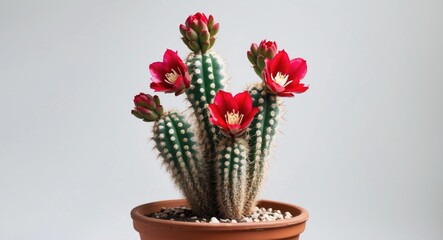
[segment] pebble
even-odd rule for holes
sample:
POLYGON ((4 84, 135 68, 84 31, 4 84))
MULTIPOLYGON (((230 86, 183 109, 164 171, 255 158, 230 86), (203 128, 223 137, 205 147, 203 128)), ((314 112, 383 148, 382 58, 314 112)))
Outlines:
POLYGON ((260 208, 261 213, 264 214, 267 212, 265 208, 260 208))
POLYGON ((179 214, 184 212, 184 210, 180 208, 181 209, 177 209, 176 208, 175 213, 179 214))
POLYGON ((162 207, 159 212, 149 215, 149 217, 153 217, 159 219, 167 219, 175 221, 195 222, 200 223, 209 223, 213 224, 218 223, 240 223, 263 222, 274 221, 292 218, 292 214, 289 212, 284 212, 284 214, 279 210, 274 210, 271 208, 261 208, 255 207, 252 212, 252 215, 248 216, 245 216, 241 219, 225 219, 213 217, 199 217, 193 214, 192 210, 189 208, 181 206, 183 207, 169 208, 162 207))
POLYGON ((292 218, 292 214, 288 212, 285 212, 285 214, 284 218, 287 219, 292 218))

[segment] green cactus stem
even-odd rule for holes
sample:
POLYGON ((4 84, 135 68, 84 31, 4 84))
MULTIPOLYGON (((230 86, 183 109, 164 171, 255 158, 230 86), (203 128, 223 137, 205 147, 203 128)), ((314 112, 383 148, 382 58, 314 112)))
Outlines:
POLYGON ((246 183, 248 166, 247 162, 248 148, 247 142, 241 138, 225 138, 218 143, 217 150, 218 154, 216 158, 217 180, 216 178, 217 185, 216 185, 218 194, 217 199, 217 203, 219 207, 219 215, 224 218, 239 219, 243 216, 243 209, 246 195, 247 187, 246 183))
POLYGON ((185 121, 183 116, 176 112, 167 112, 160 119, 156 121, 153 128, 154 134, 153 139, 162 159, 164 164, 172 176, 176 184, 185 196, 196 213, 204 213, 213 212, 210 202, 206 198, 205 192, 208 187, 206 186, 208 181, 202 173, 203 171, 196 140, 189 124, 185 121))
POLYGON ((207 139, 204 143, 204 151, 203 153, 204 157, 208 157, 212 155, 215 150, 218 132, 217 128, 213 126, 209 119, 210 114, 207 106, 212 102, 218 90, 223 89, 225 84, 226 74, 224 70, 223 63, 216 53, 212 52, 205 54, 190 54, 187 59, 188 73, 192 75, 190 86, 186 91, 187 97, 193 108, 196 116, 198 125, 197 130, 200 139, 207 139))
POLYGON ((248 90, 253 100, 253 105, 258 106, 259 111, 252 122, 248 130, 249 140, 249 162, 250 166, 249 167, 247 189, 248 189, 245 204, 245 212, 251 212, 255 204, 256 198, 260 190, 264 177, 267 163, 266 161, 271 149, 271 144, 275 135, 280 111, 277 96, 267 93, 264 85, 261 83, 253 86, 248 90))
MULTIPOLYGON (((200 144, 200 149, 204 165, 203 167, 208 174, 208 179, 215 179, 215 174, 214 159, 216 151, 216 147, 220 133, 220 130, 211 123, 209 119, 210 115, 208 104, 211 104, 218 90, 223 89, 227 78, 226 75, 223 62, 217 54, 213 52, 209 52, 205 54, 198 53, 198 54, 191 53, 188 57, 186 61, 189 73, 192 77, 190 85, 186 92, 187 98, 193 108, 196 119, 196 126, 195 131, 200 144)), ((209 198, 214 202, 216 198, 215 185, 215 181, 210 181, 207 193, 209 198)))

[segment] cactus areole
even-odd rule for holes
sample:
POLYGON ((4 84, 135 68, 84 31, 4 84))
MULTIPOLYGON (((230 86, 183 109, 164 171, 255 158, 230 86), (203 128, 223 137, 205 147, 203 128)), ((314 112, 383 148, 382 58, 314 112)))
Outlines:
POLYGON ((169 49, 165 51, 162 61, 155 62, 149 65, 151 76, 150 88, 157 92, 173 93, 177 96, 184 92, 191 108, 189 112, 164 111, 158 96, 141 93, 134 97, 133 115, 147 122, 153 122, 153 139, 160 158, 189 205, 196 214, 233 219, 239 219, 251 213, 257 203, 257 197, 263 181, 277 126, 280 119, 280 97, 290 97, 306 91, 308 87, 300 82, 306 74, 307 68, 306 61, 300 58, 290 59, 284 50, 278 50, 275 42, 264 40, 259 44, 253 43, 246 57, 252 64, 253 71, 261 78, 246 90, 234 95, 224 90, 227 79, 224 64, 219 55, 212 50, 219 28, 212 15, 208 17, 201 12, 188 17, 179 27, 183 42, 192 52, 182 61, 177 52, 169 49))

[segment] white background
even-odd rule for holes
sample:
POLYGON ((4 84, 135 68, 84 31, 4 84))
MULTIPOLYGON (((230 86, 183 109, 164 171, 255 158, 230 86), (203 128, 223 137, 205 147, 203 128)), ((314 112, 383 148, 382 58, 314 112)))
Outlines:
MULTIPOLYGON (((23 239, 109 240, 138 239, 128 212, 135 206, 147 202, 180 197, 152 148, 150 125, 130 116, 133 96, 141 91, 148 92, 149 77, 148 64, 160 60, 166 48, 176 49, 183 58, 188 51, 179 38, 178 26, 189 15, 199 11, 213 14, 221 27, 214 49, 228 62, 232 92, 240 92, 248 84, 258 80, 248 62, 245 54, 251 43, 267 38, 275 41, 293 57, 304 57, 308 63, 308 74, 303 81, 311 86, 306 93, 285 101, 287 111, 276 146, 262 197, 301 205, 309 210, 311 216, 302 239, 360 239, 417 239, 436 240, 443 239, 443 82, 443 3, 439 1, 316 1, 27 1, 0 2, 0 239, 8 240, 23 239)), ((161 94, 165 108, 186 109, 184 98, 161 94)))

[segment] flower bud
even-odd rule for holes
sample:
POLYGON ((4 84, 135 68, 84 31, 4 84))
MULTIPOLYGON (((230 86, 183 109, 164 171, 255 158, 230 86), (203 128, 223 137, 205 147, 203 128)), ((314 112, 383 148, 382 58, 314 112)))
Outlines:
POLYGON ((136 117, 148 122, 151 121, 156 121, 162 116, 163 112, 163 108, 160 104, 160 102, 158 96, 156 96, 152 97, 152 96, 148 94, 140 93, 134 97, 134 102, 135 106, 131 113, 136 117))
POLYGON ((208 24, 207 24, 209 29, 213 28, 213 27, 215 23, 214 19, 212 15, 211 14, 208 18, 208 24))
POLYGON ((207 43, 209 46, 210 33, 206 30, 202 30, 200 33, 199 38, 201 43, 207 43))
POLYGON ((159 106, 160 105, 161 106, 159 97, 156 95, 154 95, 153 99, 156 105, 159 106))
POLYGON ((198 12, 188 17, 185 23, 189 27, 191 24, 196 23, 200 21, 206 24, 208 23, 208 20, 205 14, 203 13, 198 12))
POLYGON ((194 41, 198 40, 198 36, 197 32, 190 28, 189 27, 186 31, 186 34, 185 34, 187 38, 194 41))
POLYGON ((277 49, 277 44, 274 42, 263 40, 260 44, 258 48, 260 53, 261 53, 267 57, 268 59, 272 59, 277 53, 278 47, 277 49))
POLYGON ((264 69, 265 67, 265 56, 261 55, 260 54, 257 58, 257 64, 260 69, 264 69))
POLYGON ((179 28, 180 32, 183 37, 182 40, 188 47, 191 50, 195 53, 201 52, 204 53, 208 51, 214 44, 215 40, 215 36, 219 29, 219 23, 215 22, 213 17, 211 14, 208 19, 205 14, 198 12, 195 14, 190 16, 186 19, 185 24, 181 24, 179 28))
POLYGON ((213 44, 214 45, 216 38, 214 37, 212 37, 208 40, 210 41, 210 45, 209 48, 212 48, 213 44))
POLYGON ((276 55, 278 50, 277 45, 276 43, 272 41, 262 40, 259 45, 252 43, 250 49, 251 50, 247 52, 248 61, 249 60, 253 66, 255 72, 261 77, 262 77, 262 73, 265 67, 265 59, 271 59, 276 55))
POLYGON ((209 27, 208 25, 208 29, 210 29, 210 34, 211 36, 215 36, 218 32, 219 28, 219 23, 216 23, 213 27, 209 27))
POLYGON ((255 65, 257 64, 256 62, 256 58, 254 54, 250 51, 248 51, 247 54, 248 60, 249 60, 251 64, 255 65))
POLYGON ((258 45, 256 43, 252 43, 250 48, 250 52, 255 56, 257 56, 258 52, 258 45))
POLYGON ((180 24, 179 28, 180 32, 183 37, 187 37, 186 36, 187 29, 185 25, 181 24, 180 24))

